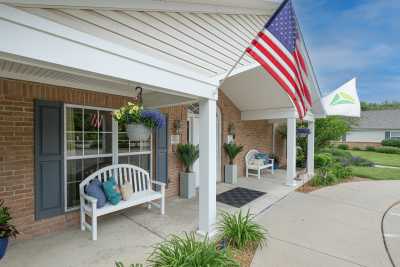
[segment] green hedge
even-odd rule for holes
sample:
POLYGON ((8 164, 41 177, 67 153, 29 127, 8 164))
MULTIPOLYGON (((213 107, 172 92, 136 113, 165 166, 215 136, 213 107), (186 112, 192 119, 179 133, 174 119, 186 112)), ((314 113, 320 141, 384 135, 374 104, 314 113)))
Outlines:
POLYGON ((375 148, 375 152, 391 154, 400 154, 400 149, 399 147, 383 146, 384 147, 379 147, 375 148))
POLYGON ((400 148, 400 140, 384 140, 380 143, 384 146, 396 147, 400 148))

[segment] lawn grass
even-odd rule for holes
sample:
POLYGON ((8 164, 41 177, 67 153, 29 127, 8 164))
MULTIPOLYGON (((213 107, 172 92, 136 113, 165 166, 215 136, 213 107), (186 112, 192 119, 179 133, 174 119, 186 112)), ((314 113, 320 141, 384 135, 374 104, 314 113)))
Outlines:
POLYGON ((352 166, 353 176, 367 178, 375 180, 400 180, 400 169, 390 168, 367 167, 364 167, 352 166))
POLYGON ((354 156, 362 157, 363 158, 373 162, 378 165, 393 166, 400 167, 400 154, 388 154, 369 151, 359 151, 349 150, 350 153, 354 156))

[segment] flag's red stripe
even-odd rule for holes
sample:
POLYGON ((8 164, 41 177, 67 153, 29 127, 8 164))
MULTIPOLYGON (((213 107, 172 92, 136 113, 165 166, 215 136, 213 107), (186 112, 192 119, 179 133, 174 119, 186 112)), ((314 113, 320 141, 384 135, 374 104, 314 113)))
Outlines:
MULTIPOLYGON (((279 55, 290 68, 295 74, 300 85, 302 87, 305 85, 304 82, 301 82, 300 77, 301 75, 291 59, 270 39, 267 35, 262 32, 259 32, 258 35, 261 38, 279 55)), ((304 90, 306 89, 302 88, 300 89, 304 90)))
POLYGON ((298 68, 299 68, 300 75, 299 79, 301 79, 302 87, 304 94, 307 100, 311 107, 312 103, 312 101, 310 93, 308 88, 305 82, 304 81, 303 77, 300 70, 300 66, 299 65, 301 64, 298 59, 298 55, 300 54, 296 49, 293 54, 296 63, 298 68))
POLYGON ((278 83, 289 96, 293 101, 299 114, 299 118, 303 118, 303 114, 296 97, 293 92, 292 92, 288 86, 279 76, 268 64, 253 51, 249 48, 247 48, 246 51, 249 55, 253 57, 257 62, 261 64, 261 65, 278 83))
POLYGON ((305 63, 304 59, 301 53, 300 54, 300 49, 298 49, 297 43, 296 45, 296 49, 294 50, 297 50, 297 53, 300 65, 305 74, 308 75, 307 69, 305 63))
POLYGON ((301 104, 304 110, 306 108, 302 96, 303 95, 293 77, 281 63, 266 49, 259 43, 258 44, 257 40, 253 40, 252 43, 255 47, 267 57, 279 70, 288 80, 295 90, 300 100, 301 104))

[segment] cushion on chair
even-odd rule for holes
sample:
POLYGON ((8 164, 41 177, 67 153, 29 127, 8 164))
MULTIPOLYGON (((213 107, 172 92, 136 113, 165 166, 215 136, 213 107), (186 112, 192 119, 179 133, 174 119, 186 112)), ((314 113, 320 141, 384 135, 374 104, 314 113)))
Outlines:
POLYGON ((125 201, 129 199, 132 196, 133 192, 133 184, 131 183, 127 183, 123 185, 121 185, 120 190, 122 195, 122 199, 125 201))
POLYGON ((103 189, 107 199, 111 204, 116 205, 121 201, 121 192, 120 194, 117 190, 117 186, 113 177, 111 177, 111 178, 102 184, 103 189))
POLYGON ((264 164, 264 159, 254 159, 249 161, 249 165, 256 166, 263 166, 264 164))
POLYGON ((94 179, 87 185, 85 190, 86 194, 97 199, 97 208, 99 208, 103 207, 106 203, 107 199, 106 200, 106 196, 102 188, 102 184, 99 180, 95 179, 94 179))
POLYGON ((269 157, 267 153, 258 153, 255 155, 255 159, 262 159, 264 161, 264 165, 267 165, 269 160, 269 157))

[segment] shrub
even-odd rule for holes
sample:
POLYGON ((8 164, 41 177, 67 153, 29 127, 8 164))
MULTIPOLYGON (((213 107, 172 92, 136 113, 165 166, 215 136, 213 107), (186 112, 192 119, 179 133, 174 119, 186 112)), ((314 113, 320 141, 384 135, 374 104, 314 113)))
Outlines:
POLYGON ((331 148, 329 149, 324 149, 320 152, 331 154, 334 160, 340 162, 344 164, 346 162, 350 161, 352 157, 351 153, 348 151, 335 148, 331 148))
POLYGON ((351 161, 350 161, 349 165, 359 166, 368 167, 373 167, 374 165, 374 163, 370 161, 360 157, 352 157, 351 161))
POLYGON ((177 149, 177 156, 180 161, 184 164, 186 173, 187 172, 191 172, 192 167, 194 163, 199 157, 199 150, 198 146, 191 144, 178 144, 177 149))
POLYGON ((352 150, 359 151, 362 149, 359 147, 353 147, 352 150))
POLYGON ((395 154, 400 154, 400 148, 396 147, 393 147, 386 146, 382 147, 379 147, 375 149, 375 151, 380 153, 395 154))
POLYGON ((314 162, 315 168, 321 168, 326 167, 333 163, 333 158, 331 154, 327 153, 318 153, 320 154, 315 154, 314 158, 314 162))
POLYGON ((346 144, 339 144, 337 147, 338 149, 347 150, 349 149, 349 146, 346 144))
POLYGON ((384 146, 387 146, 396 147, 400 148, 400 140, 395 140, 391 139, 393 140, 384 140, 380 143, 384 146))
POLYGON ((224 148, 229 158, 229 164, 232 165, 233 165, 233 161, 238 154, 243 150, 243 146, 241 145, 237 145, 237 144, 233 142, 231 143, 226 143, 224 144, 224 148))
POLYGON ((369 151, 376 151, 376 148, 372 146, 366 146, 366 150, 369 151))
POLYGON ((263 246, 265 244, 267 231, 260 225, 254 221, 254 215, 250 214, 248 210, 247 215, 243 215, 241 210, 238 214, 231 214, 226 212, 222 213, 222 219, 219 223, 218 228, 221 234, 220 238, 228 243, 229 246, 237 249, 241 249, 249 245, 259 246, 263 246))
POLYGON ((336 164, 331 168, 330 172, 339 180, 347 178, 351 176, 352 175, 352 171, 350 167, 344 166, 340 164, 336 164))
POLYGON ((194 233, 188 234, 186 232, 184 237, 180 237, 175 235, 168 239, 156 245, 154 250, 148 259, 150 266, 157 267, 166 267, 191 266, 195 267, 206 266, 219 266, 223 267, 234 266, 239 266, 239 265, 230 254, 228 250, 219 250, 214 242, 209 241, 207 237, 202 240, 197 240, 194 233))
POLYGON ((16 238, 16 237, 19 233, 16 229, 14 225, 10 224, 10 222, 12 218, 9 212, 9 208, 4 206, 4 201, 0 199, 0 238, 10 238, 8 237, 16 238))
POLYGON ((324 176, 319 173, 317 175, 313 177, 313 178, 310 182, 311 185, 314 186, 325 186, 334 184, 337 182, 337 178, 332 174, 329 173, 325 176, 324 176))

